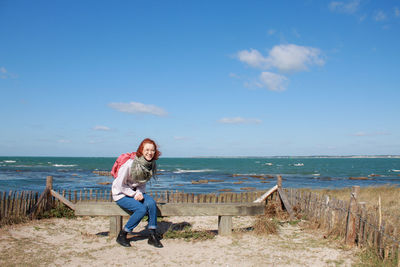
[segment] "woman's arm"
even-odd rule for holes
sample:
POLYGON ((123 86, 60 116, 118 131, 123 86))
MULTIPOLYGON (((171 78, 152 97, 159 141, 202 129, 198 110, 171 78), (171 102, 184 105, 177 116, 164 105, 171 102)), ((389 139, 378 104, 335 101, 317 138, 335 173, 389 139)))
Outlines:
POLYGON ((126 163, 121 166, 118 172, 118 175, 115 182, 115 187, 117 187, 122 194, 132 197, 134 197, 136 191, 132 190, 134 185, 128 183, 128 180, 130 173, 131 160, 128 160, 126 163))

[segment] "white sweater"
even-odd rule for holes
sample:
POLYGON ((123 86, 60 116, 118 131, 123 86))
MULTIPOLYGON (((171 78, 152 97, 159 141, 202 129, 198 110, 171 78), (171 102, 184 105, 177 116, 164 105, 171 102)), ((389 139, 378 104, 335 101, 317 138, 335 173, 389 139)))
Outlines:
POLYGON ((126 162, 119 168, 117 177, 114 180, 112 184, 112 192, 113 200, 116 201, 124 197, 125 196, 134 197, 137 192, 144 193, 145 193, 146 187, 146 183, 136 184, 138 183, 130 183, 128 177, 129 177, 133 159, 130 159, 126 162), (133 189, 136 188, 136 191, 133 189))

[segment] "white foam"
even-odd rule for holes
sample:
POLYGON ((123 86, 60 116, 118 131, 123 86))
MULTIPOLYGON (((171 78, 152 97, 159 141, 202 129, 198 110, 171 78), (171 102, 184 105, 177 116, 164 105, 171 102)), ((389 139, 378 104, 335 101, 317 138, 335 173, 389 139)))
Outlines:
POLYGON ((216 171, 211 169, 193 170, 185 170, 179 169, 173 172, 174 173, 196 173, 205 172, 216 171))
POLYGON ((274 164, 268 162, 263 165, 271 166, 274 164))
POLYGON ((13 160, 5 160, 2 162, 7 163, 14 163, 17 161, 13 160))
POLYGON ((304 164, 302 163, 296 163, 292 165, 297 167, 301 166, 304 166, 304 164))
POLYGON ((78 165, 73 164, 69 165, 61 164, 54 164, 51 166, 58 167, 74 167, 78 165))
POLYGON ((394 169, 390 170, 394 172, 400 172, 400 170, 394 169))

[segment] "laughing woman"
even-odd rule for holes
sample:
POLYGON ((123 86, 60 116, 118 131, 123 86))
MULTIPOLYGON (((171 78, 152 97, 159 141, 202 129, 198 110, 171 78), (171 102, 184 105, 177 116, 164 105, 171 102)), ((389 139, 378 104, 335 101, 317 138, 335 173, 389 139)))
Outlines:
POLYGON ((151 232, 147 243, 159 248, 163 247, 156 233, 157 223, 157 210, 156 203, 153 198, 145 193, 146 183, 153 177, 156 172, 156 161, 161 154, 153 140, 147 138, 142 141, 137 150, 135 157, 128 160, 119 168, 117 176, 112 185, 112 192, 113 200, 122 208, 131 212, 132 214, 124 227, 120 232, 116 240, 121 245, 127 247, 131 246, 127 236, 140 222, 147 213, 149 219, 147 228, 151 232))

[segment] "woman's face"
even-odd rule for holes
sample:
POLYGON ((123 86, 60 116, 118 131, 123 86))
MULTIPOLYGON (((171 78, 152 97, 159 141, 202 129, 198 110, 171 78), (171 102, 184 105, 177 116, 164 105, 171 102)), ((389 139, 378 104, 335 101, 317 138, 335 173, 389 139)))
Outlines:
POLYGON ((155 154, 155 146, 153 144, 149 143, 145 143, 143 147, 143 151, 142 153, 144 157, 147 161, 151 161, 153 158, 155 154))

